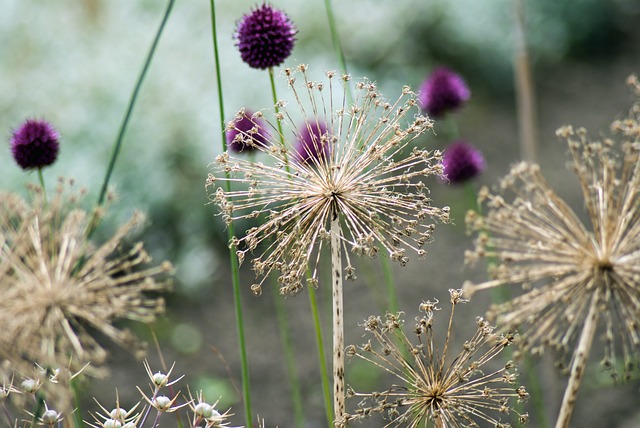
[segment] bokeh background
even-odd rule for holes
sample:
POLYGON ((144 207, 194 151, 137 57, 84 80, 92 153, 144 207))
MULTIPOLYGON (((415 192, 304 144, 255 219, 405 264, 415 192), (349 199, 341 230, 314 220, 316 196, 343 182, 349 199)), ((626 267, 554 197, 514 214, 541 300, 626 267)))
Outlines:
MULTIPOLYGON (((136 208, 148 213, 149 226, 139 234, 157 260, 169 259, 176 265, 175 292, 168 296, 168 314, 154 326, 165 360, 176 361, 175 373, 187 375, 184 382, 235 409, 234 425, 243 424, 239 396, 239 364, 225 231, 213 207, 208 205, 204 186, 209 164, 221 150, 221 131, 215 82, 209 1, 177 1, 139 97, 111 183, 119 198, 95 238, 103 239, 136 208)), ((37 182, 36 174, 25 174, 12 162, 8 142, 12 130, 28 117, 49 119, 63 135, 60 159, 45 174, 51 186, 57 176, 72 177, 89 190, 88 206, 97 198, 112 148, 136 79, 167 3, 158 0, 0 0, 0 134, 5 145, 0 150, 0 178, 3 189, 23 191, 26 183, 37 182)), ((382 92, 392 99, 406 83, 416 88, 434 67, 444 64, 463 74, 473 95, 467 106, 453 116, 461 136, 482 150, 489 166, 475 185, 490 185, 521 158, 513 77, 514 3, 506 0, 354 0, 334 2, 337 24, 351 75, 375 80, 382 92)), ((632 100, 624 78, 640 69, 640 3, 634 0, 523 1, 536 92, 540 164, 549 181, 579 210, 581 206, 575 180, 565 168, 566 148, 558 142, 553 131, 564 123, 587 127, 594 137, 607 132, 609 122, 626 114, 632 100)), ((436 298, 446 302, 449 288, 459 288, 465 279, 483 279, 483 269, 463 267, 463 252, 472 246, 462 220, 471 203, 463 189, 433 180, 430 184, 435 204, 451 206, 455 224, 439 226, 427 260, 395 268, 400 304, 410 323, 422 299, 436 298)), ((242 280, 254 409, 271 426, 292 427, 291 405, 271 292, 256 299, 249 290, 253 274, 244 266, 242 280)), ((237 20, 257 3, 248 0, 217 2, 225 110, 229 119, 238 108, 264 109, 272 105, 267 71, 253 70, 241 62, 232 37, 237 20)), ((640 427, 638 381, 614 386, 599 372, 596 358, 581 391, 573 426, 640 427)), ((297 46, 285 66, 308 63, 318 79, 328 69, 339 69, 322 1, 273 0, 272 5, 285 10, 298 27, 297 46)), ((324 426, 315 346, 307 296, 306 292, 285 301, 291 325, 308 427, 324 426)), ((364 261, 358 281, 346 285, 346 343, 360 343, 363 335, 358 323, 371 314, 383 314, 385 303, 378 262, 364 261)), ((112 403, 116 386, 123 401, 136 398, 133 384, 146 385, 143 366, 124 350, 113 348, 110 378, 89 385, 87 407, 94 396, 103 403, 112 403)), ((542 379, 549 417, 554 421, 565 382, 547 356, 536 362, 536 375, 542 379)), ((358 389, 383 389, 383 377, 354 361, 347 367, 348 381, 358 389)), ((461 341, 474 327, 473 319, 487 309, 490 297, 482 295, 460 310, 456 329, 461 341)), ((428 147, 443 148, 450 143, 436 122, 436 134, 421 141, 428 147)), ((328 288, 320 284, 320 295, 327 332, 330 318, 328 288)), ((148 358, 156 368, 159 354, 151 346, 148 358)), ((150 337, 148 328, 134 326, 145 341, 150 337)), ((278 78, 278 93, 286 97, 286 82, 278 78)))

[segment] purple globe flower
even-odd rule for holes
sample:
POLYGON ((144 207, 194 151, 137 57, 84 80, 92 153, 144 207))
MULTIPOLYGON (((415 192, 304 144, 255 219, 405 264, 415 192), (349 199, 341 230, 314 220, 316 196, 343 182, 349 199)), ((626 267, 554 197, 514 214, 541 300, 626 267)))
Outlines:
POLYGON ((297 145, 294 153, 294 157, 298 162, 306 164, 315 164, 328 157, 330 152, 330 145, 327 135, 327 126, 324 122, 312 123, 306 122, 301 128, 300 134, 297 139, 297 145))
POLYGON ((226 135, 228 149, 235 152, 244 152, 256 150, 259 147, 267 147, 269 144, 269 134, 265 126, 265 122, 256 114, 248 110, 239 113, 230 124, 226 135))
POLYGON ((250 13, 243 16, 238 23, 235 37, 237 41, 236 45, 240 51, 242 60, 252 68, 265 69, 279 65, 290 55, 293 49, 297 30, 293 23, 283 11, 272 7, 265 2, 250 13))
POLYGON ((482 172, 485 167, 485 161, 480 151, 471 145, 462 140, 460 140, 451 144, 443 153, 443 159, 444 173, 450 182, 455 183, 462 183, 473 178, 482 172))
POLYGON ((26 170, 35 169, 39 169, 54 163, 57 158, 59 150, 59 134, 49 122, 42 120, 28 119, 19 127, 13 131, 12 137, 10 142, 12 154, 17 164, 22 168, 26 170))
POLYGON ((424 111, 434 117, 439 117, 450 111, 454 110, 462 106, 470 97, 470 91, 462 77, 446 67, 439 67, 432 72, 421 85, 420 90, 419 101, 424 111))

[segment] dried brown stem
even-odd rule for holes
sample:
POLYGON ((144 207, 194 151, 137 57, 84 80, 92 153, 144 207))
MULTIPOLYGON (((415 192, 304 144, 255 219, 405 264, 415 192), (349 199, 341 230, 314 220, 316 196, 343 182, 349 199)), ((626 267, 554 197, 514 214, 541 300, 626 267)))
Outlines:
POLYGON ((343 419, 345 411, 344 361, 344 341, 343 308, 342 269, 340 233, 341 233, 339 220, 336 215, 331 222, 331 244, 332 266, 332 284, 333 306, 333 366, 334 388, 334 409, 335 419, 334 424, 339 424, 343 419))

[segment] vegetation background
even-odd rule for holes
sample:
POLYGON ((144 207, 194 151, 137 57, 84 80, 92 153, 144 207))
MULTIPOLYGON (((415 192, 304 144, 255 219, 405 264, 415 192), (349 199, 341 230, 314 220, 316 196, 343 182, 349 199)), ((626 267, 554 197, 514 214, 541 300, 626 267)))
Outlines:
MULTIPOLYGON (((166 361, 177 361, 175 372, 236 409, 235 425, 241 424, 242 414, 235 383, 240 381, 225 228, 207 201, 204 186, 208 164, 221 149, 212 47, 209 2, 177 1, 136 106, 112 183, 119 197, 102 229, 105 234, 137 208, 148 213, 150 225, 140 236, 157 260, 169 259, 176 265, 175 292, 168 297, 168 315, 154 327, 166 361)), ((116 135, 132 90, 166 4, 158 0, 64 0, 52 1, 0 0, 0 133, 8 143, 11 130, 28 117, 48 119, 62 134, 61 154, 56 164, 45 172, 50 186, 56 176, 73 177, 89 190, 87 205, 96 199, 116 135)), ((406 83, 416 88, 434 67, 445 64, 462 74, 472 90, 471 102, 454 116, 460 135, 483 151, 489 166, 476 185, 492 185, 520 157, 513 77, 513 3, 505 0, 405 1, 357 0, 334 3, 337 24, 351 75, 376 80, 382 92, 392 99, 406 83)), ((564 124, 587 127, 591 135, 605 134, 611 121, 624 115, 631 102, 624 78, 640 69, 640 3, 634 0, 540 0, 525 3, 526 27, 536 86, 540 162, 544 173, 579 212, 580 196, 572 175, 565 168, 566 148, 556 140, 554 130, 564 124)), ((438 227, 426 261, 412 261, 407 268, 395 268, 400 304, 410 324, 421 300, 435 297, 446 302, 449 288, 459 288, 465 279, 484 278, 484 269, 463 267, 463 251, 472 247, 464 227, 464 214, 471 206, 465 190, 436 181, 429 184, 436 205, 451 205, 455 224, 438 227)), ((255 298, 249 290, 253 274, 244 266, 242 277, 254 409, 272 426, 291 427, 291 406, 271 293, 255 298)), ((272 106, 267 72, 251 69, 242 62, 232 39, 236 21, 256 3, 239 0, 217 4, 225 105, 229 119, 241 106, 257 110, 272 106)), ((594 362, 580 394, 572 426, 639 427, 638 380, 614 387, 594 362)), ((286 11, 299 29, 297 44, 285 67, 305 62, 320 79, 324 70, 339 69, 322 1, 273 0, 273 5, 286 11)), ((305 293, 285 301, 291 321, 308 427, 323 427, 322 401, 308 300, 305 293)), ((369 315, 384 313, 384 293, 378 263, 361 262, 357 281, 345 289, 346 343, 360 343, 363 334, 357 324, 369 315)), ((124 350, 113 348, 110 379, 92 383, 87 395, 109 403, 117 386, 123 400, 137 396, 130 379, 146 385, 144 369, 124 350)), ((565 383, 547 356, 535 364, 543 383, 549 418, 555 419, 565 383)), ((12 161, 7 143, 0 153, 0 180, 3 189, 22 190, 26 182, 37 182, 36 174, 25 175, 12 161)), ((487 309, 490 296, 481 294, 460 311, 456 323, 459 341, 474 328, 473 318, 487 309)), ((382 388, 371 371, 354 360, 347 368, 347 382, 360 389, 382 388)), ((445 148, 449 143, 445 123, 436 122, 435 134, 420 141, 429 148, 445 148)), ((320 293, 328 326, 330 298, 321 280, 320 293)), ((277 80, 280 97, 287 97, 284 78, 277 80)), ((149 361, 158 362, 157 352, 150 348, 149 361)), ((148 339, 150 332, 142 327, 139 334, 148 339)))

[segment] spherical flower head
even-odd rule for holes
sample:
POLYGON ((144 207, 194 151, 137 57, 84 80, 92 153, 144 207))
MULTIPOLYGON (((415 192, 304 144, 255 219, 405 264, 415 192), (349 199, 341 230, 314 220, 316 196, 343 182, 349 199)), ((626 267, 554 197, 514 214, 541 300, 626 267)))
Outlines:
POLYGON ((19 127, 14 131, 11 140, 11 151, 15 160, 20 167, 26 170, 35 169, 39 169, 54 163, 57 158, 59 150, 59 134, 49 122, 42 120, 28 119, 19 127))
POLYGON ((246 110, 238 113, 235 117, 233 121, 229 123, 226 135, 228 148, 234 152, 248 152, 253 151, 259 147, 267 147, 269 144, 269 134, 262 119, 260 113, 256 113, 246 110))
POLYGON ((319 122, 315 123, 309 122, 303 125, 297 140, 297 144, 295 150, 295 156, 297 161, 310 165, 319 163, 328 158, 330 150, 330 145, 327 134, 327 125, 323 122, 319 122))
POLYGON ((440 117, 448 112, 460 108, 470 97, 470 91, 462 77, 446 67, 439 67, 432 72, 423 83, 420 88, 419 102, 425 112, 434 117, 440 117))
POLYGON ((480 174, 485 169, 485 162, 484 158, 479 150, 464 141, 460 140, 453 143, 444 151, 443 158, 444 172, 450 182, 457 184, 466 182, 480 174))
POLYGON ((235 37, 237 41, 236 45, 240 51, 242 60, 252 68, 265 69, 282 64, 291 53, 295 42, 296 27, 284 12, 265 3, 248 14, 244 15, 238 23, 235 37))

